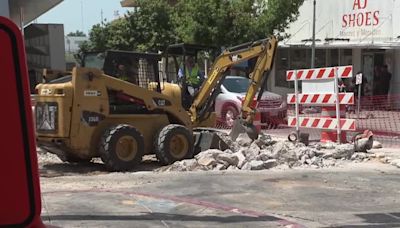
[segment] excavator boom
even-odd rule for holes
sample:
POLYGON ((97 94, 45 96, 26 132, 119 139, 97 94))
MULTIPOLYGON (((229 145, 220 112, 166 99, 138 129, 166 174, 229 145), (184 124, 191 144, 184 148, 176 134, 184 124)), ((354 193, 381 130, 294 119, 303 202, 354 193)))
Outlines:
POLYGON ((270 71, 272 67, 278 40, 274 36, 254 42, 244 44, 227 49, 215 60, 208 78, 203 84, 189 110, 191 120, 194 126, 203 120, 204 116, 208 113, 214 99, 217 94, 217 90, 225 77, 225 73, 228 68, 232 66, 251 59, 257 58, 255 66, 249 77, 251 81, 244 100, 239 118, 232 130, 231 135, 232 139, 236 139, 239 133, 244 131, 248 132, 249 136, 252 138, 258 137, 258 133, 254 132, 254 130, 250 131, 248 127, 245 130, 245 127, 241 128, 238 124, 252 126, 252 119, 251 117, 255 110, 251 105, 255 96, 261 87, 261 92, 258 97, 261 97, 264 87, 263 85, 266 80, 265 73, 270 71), (244 116, 248 117, 245 122, 241 120, 244 116))

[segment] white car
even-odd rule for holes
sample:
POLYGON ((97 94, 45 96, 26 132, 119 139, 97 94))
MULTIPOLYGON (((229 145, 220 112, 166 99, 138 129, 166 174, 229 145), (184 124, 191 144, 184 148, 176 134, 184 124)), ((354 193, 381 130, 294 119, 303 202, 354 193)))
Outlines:
MULTIPOLYGON (((221 86, 220 94, 217 95, 215 103, 215 111, 219 122, 228 127, 232 127, 234 121, 237 117, 241 109, 243 99, 250 83, 248 78, 240 76, 227 76, 224 80, 221 86)), ((257 111, 261 113, 261 122, 268 127, 275 128, 280 124, 286 122, 287 110, 287 105, 285 99, 280 95, 266 91, 265 90, 257 107, 257 111)))

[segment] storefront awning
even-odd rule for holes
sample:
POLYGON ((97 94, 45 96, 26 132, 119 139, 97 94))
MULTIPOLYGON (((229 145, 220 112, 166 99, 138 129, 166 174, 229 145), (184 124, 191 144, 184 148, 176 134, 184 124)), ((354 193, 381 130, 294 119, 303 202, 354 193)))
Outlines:
MULTIPOLYGON (((397 40, 384 42, 385 41, 364 43, 362 42, 350 42, 352 41, 347 42, 343 41, 337 42, 316 42, 316 48, 320 48, 333 49, 339 48, 343 49, 348 48, 372 49, 400 49, 400 39, 395 39, 397 40)), ((286 43, 282 40, 279 44, 280 47, 305 48, 311 48, 312 43, 310 41, 304 42, 292 43, 286 43)))
POLYGON ((10 13, 10 17, 13 21, 19 25, 21 24, 21 13, 22 11, 24 25, 25 24, 27 24, 31 22, 43 14, 63 1, 64 0, 10 0, 9 3, 10 13))

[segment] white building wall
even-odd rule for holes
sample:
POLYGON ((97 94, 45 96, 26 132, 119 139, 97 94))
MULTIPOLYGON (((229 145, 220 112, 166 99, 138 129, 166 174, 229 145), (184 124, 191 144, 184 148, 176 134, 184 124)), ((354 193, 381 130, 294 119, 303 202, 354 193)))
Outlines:
MULTIPOLYGON (((363 69, 363 53, 367 50, 372 50, 377 49, 384 50, 385 56, 384 64, 388 65, 393 76, 390 91, 392 93, 400 94, 400 0, 317 0, 316 19, 316 48, 337 50, 352 49, 352 62, 354 69, 354 74, 363 69)), ((299 9, 300 14, 297 20, 290 25, 286 32, 290 35, 289 39, 284 40, 279 43, 279 47, 300 48, 311 48, 313 9, 313 0, 305 0, 303 5, 299 9)), ((289 88, 276 86, 275 72, 273 72, 269 80, 269 89, 274 92, 284 95, 294 90, 289 88)), ((347 61, 341 61, 342 64, 347 61)))
POLYGON ((66 64, 65 59, 65 55, 64 34, 64 29, 63 25, 53 25, 49 24, 48 26, 49 36, 50 37, 49 42, 49 56, 51 56, 50 60, 51 68, 54 69, 61 70, 65 70, 66 64))
POLYGON ((0 16, 8 17, 10 16, 9 13, 9 5, 8 0, 0 0, 0 16))
MULTIPOLYGON (((400 0, 319 0, 316 6, 316 39, 321 39, 321 45, 325 42, 325 38, 349 38, 352 43, 371 43, 374 41, 390 41, 394 39, 399 35, 400 27, 398 24, 400 11, 400 0)), ((292 23, 287 32, 293 36, 284 43, 305 43, 301 40, 312 38, 312 32, 313 6, 313 0, 306 0, 300 9, 300 15, 296 22, 292 23)))

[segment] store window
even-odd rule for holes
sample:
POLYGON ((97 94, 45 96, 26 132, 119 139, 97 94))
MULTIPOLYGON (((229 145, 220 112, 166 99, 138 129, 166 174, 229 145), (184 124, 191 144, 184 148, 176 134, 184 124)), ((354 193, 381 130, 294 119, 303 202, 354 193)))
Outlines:
POLYGON ((326 49, 316 49, 315 52, 315 68, 327 67, 326 66, 326 49))
POLYGON ((311 49, 292 49, 289 51, 290 57, 290 69, 302 69, 309 68, 311 64, 311 49))
POLYGON ((352 62, 352 49, 341 49, 340 52, 340 65, 344 66, 346 65, 350 65, 354 64, 352 62))
POLYGON ((287 48, 279 48, 277 51, 276 58, 276 62, 275 81, 275 86, 280 87, 284 87, 293 88, 293 86, 291 87, 289 82, 286 81, 286 71, 290 69, 289 49, 287 48))
POLYGON ((331 49, 330 48, 329 53, 328 57, 329 55, 328 66, 334 67, 332 66, 338 66, 339 64, 339 49, 331 49))
MULTIPOLYGON (((286 82, 286 71, 293 69, 307 69, 311 67, 311 48, 279 48, 277 52, 276 59, 275 86, 279 87, 294 88, 293 82, 286 82)), ((330 67, 328 66, 352 65, 352 49, 315 49, 315 68, 330 67)))

